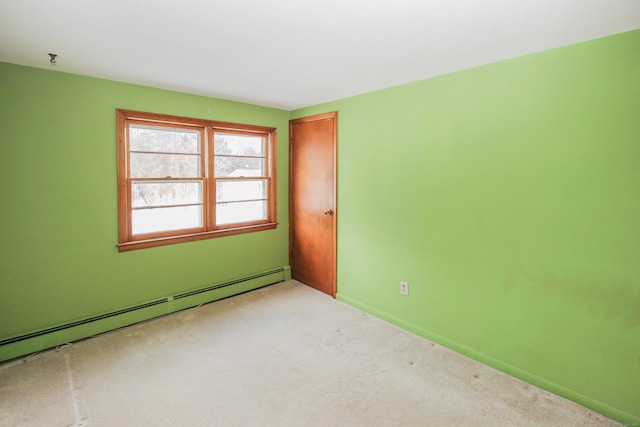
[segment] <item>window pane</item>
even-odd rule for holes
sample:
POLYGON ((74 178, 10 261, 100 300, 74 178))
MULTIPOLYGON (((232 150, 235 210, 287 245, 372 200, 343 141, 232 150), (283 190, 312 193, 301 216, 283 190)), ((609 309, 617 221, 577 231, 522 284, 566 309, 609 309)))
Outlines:
POLYGON ((217 203, 216 218, 216 225, 222 225, 245 222, 264 220, 267 218, 266 213, 266 201, 253 201, 251 202, 227 203, 217 203))
POLYGON ((264 148, 264 137, 258 136, 243 135, 219 133, 216 132, 214 139, 215 154, 221 154, 237 156, 255 156, 264 157, 265 155, 264 148))
POLYGON ((215 156, 215 175, 219 177, 258 177, 265 176, 264 159, 257 158, 235 157, 225 157, 215 156))
POLYGON ((202 182, 198 181, 183 181, 173 182, 169 181, 155 182, 132 182, 132 205, 135 209, 139 207, 160 206, 202 203, 202 182))
POLYGON ((129 142, 131 151, 144 151, 174 153, 183 153, 200 154, 199 132, 180 129, 173 129, 136 125, 131 125, 129 129, 129 142))
POLYGON ((130 153, 130 176, 134 178, 165 178, 169 177, 178 178, 191 178, 200 176, 200 156, 192 155, 170 154, 152 154, 130 153))
POLYGON ((242 181, 217 181, 216 186, 216 202, 242 201, 260 199, 266 199, 266 180, 244 180, 242 181))
POLYGON ((183 207, 161 208, 132 210, 132 234, 134 235, 191 228, 202 227, 202 206, 187 206, 183 207))

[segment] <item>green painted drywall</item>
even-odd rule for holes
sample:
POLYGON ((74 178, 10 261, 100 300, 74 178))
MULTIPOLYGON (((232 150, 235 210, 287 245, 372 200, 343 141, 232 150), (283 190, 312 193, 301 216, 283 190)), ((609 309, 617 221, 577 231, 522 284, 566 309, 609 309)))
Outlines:
MULTIPOLYGON (((288 128, 289 112, 267 108, 46 70, 0 63, 0 196, 1 204, 0 237, 0 340, 115 310, 275 268, 288 265, 288 174, 288 128), (274 127, 278 128, 278 169, 277 195, 279 227, 273 230, 121 253, 117 251, 117 196, 115 109, 120 108, 274 127)), ((23 351, 34 351, 39 344, 35 343, 23 351)))
POLYGON ((640 422, 640 29, 296 111, 293 118, 329 111, 338 111, 338 298, 392 321, 514 375, 572 399, 624 422, 640 422), (409 282, 410 295, 404 298, 398 291, 401 279, 409 282))

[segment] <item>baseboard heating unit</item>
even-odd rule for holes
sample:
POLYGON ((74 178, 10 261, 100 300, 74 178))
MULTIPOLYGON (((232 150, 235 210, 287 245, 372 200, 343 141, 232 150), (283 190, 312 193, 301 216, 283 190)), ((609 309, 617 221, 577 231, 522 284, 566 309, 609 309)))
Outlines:
POLYGON ((28 354, 130 325, 161 316, 263 287, 290 279, 291 275, 289 266, 285 266, 274 269, 231 280, 157 299, 121 309, 29 332, 6 338, 0 339, 0 362, 28 354))

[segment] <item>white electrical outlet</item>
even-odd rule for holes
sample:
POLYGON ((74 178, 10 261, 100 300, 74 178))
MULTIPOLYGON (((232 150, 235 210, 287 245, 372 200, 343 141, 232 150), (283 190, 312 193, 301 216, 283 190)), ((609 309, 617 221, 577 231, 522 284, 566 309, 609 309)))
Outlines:
POLYGON ((408 282, 401 281, 400 284, 400 294, 403 295, 408 296, 409 294, 408 282))

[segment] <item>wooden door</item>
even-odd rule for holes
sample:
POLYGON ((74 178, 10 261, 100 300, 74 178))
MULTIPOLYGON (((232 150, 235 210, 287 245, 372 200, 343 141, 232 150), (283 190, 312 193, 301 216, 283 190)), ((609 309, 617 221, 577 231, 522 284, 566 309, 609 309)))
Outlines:
POLYGON ((336 296, 336 160, 337 112, 290 120, 290 264, 293 278, 332 296, 336 296))

